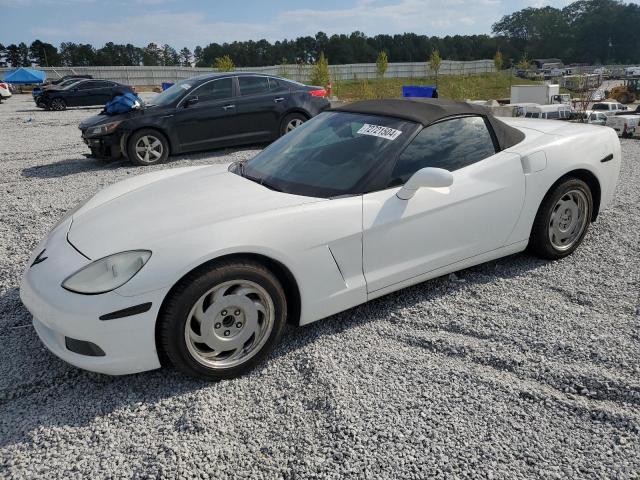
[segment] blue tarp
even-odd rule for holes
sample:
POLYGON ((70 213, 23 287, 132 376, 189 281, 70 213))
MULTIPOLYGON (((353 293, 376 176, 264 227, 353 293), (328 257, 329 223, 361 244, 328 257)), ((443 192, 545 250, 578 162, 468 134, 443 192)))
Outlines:
POLYGON ((20 67, 20 68, 11 71, 6 73, 3 78, 4 82, 15 84, 40 84, 44 82, 46 78, 46 72, 29 68, 20 67))
POLYGON ((433 96, 436 90, 436 86, 402 86, 403 97, 410 97, 433 98, 438 98, 433 96))

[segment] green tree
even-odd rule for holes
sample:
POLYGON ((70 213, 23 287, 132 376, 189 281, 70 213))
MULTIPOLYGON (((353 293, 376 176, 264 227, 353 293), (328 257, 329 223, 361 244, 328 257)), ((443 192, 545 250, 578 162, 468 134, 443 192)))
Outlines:
POLYGON ((517 62, 516 67, 521 70, 527 71, 531 68, 531 64, 525 53, 525 55, 517 62))
POLYGON ((440 54, 438 49, 434 49, 431 54, 429 61, 429 67, 430 71, 434 73, 435 77, 436 89, 438 85, 438 74, 441 67, 442 61, 440 54))
POLYGON ((27 43, 21 42, 18 46, 18 51, 20 59, 20 65, 26 67, 31 66, 31 60, 29 56, 29 49, 26 44, 27 43))
POLYGON ((329 84, 330 80, 329 66, 328 59, 325 57, 324 52, 321 52, 317 62, 313 66, 311 74, 310 83, 314 85, 325 87, 329 84))
POLYGON ((167 44, 166 44, 161 48, 162 52, 162 64, 166 66, 177 66, 180 62, 180 58, 178 54, 174 48, 167 44))
POLYGON ((43 42, 39 40, 35 40, 29 47, 29 54, 31 59, 39 66, 56 66, 60 64, 60 61, 57 48, 51 44, 43 42))
POLYGON ((182 66, 191 66, 192 53, 191 52, 189 48, 185 47, 181 49, 180 54, 180 62, 182 66))
POLYGON ((388 66, 388 56, 385 50, 379 52, 376 62, 376 68, 378 78, 383 78, 387 70, 388 66))
POLYGON ((215 58, 214 67, 220 72, 230 72, 235 70, 235 65, 233 61, 229 55, 223 55, 225 56, 215 58))
POLYGON ((20 59, 20 55, 18 47, 16 44, 11 44, 6 47, 6 59, 8 64, 12 67, 19 67, 21 64, 20 59))
POLYGON ((147 45, 143 50, 143 62, 145 66, 158 66, 163 64, 163 50, 156 44, 152 42, 147 45))
POLYGON ((495 69, 497 73, 500 73, 502 69, 504 63, 503 56, 500 50, 498 50, 495 55, 493 60, 494 62, 495 69))

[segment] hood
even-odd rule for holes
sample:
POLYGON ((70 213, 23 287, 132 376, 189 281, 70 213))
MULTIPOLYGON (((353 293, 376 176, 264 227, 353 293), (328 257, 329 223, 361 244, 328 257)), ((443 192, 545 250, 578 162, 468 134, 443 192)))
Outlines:
POLYGON ((274 191, 227 171, 228 165, 180 168, 160 171, 136 177, 114 185, 98 193, 74 214, 68 237, 69 242, 90 259, 96 259, 110 254, 133 249, 153 249, 153 244, 174 235, 188 235, 190 231, 215 223, 274 210, 324 200, 316 198, 293 195, 274 191))
POLYGON ((158 106, 148 106, 144 108, 131 110, 125 113, 114 115, 99 114, 86 119, 79 124, 79 128, 82 130, 98 125, 118 121, 122 121, 143 115, 151 115, 161 112, 158 106))

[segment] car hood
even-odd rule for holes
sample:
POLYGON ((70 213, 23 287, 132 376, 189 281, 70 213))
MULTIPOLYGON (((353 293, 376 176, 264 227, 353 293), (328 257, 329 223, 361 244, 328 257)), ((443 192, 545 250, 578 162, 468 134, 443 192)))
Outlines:
POLYGON ((96 259, 110 254, 133 249, 153 249, 153 244, 173 236, 187 235, 191 232, 206 225, 245 216, 258 215, 268 211, 324 200, 317 198, 293 195, 274 191, 233 173, 228 172, 228 165, 180 168, 160 171, 135 177, 107 188, 95 195, 73 215, 68 240, 72 245, 90 259, 96 259))
POLYGON ((82 130, 98 125, 109 123, 117 121, 122 121, 137 117, 144 115, 153 115, 158 113, 162 113, 167 109, 161 109, 161 107, 153 106, 148 106, 144 108, 131 110, 128 112, 121 114, 113 115, 99 114, 86 119, 79 124, 79 128, 82 130))

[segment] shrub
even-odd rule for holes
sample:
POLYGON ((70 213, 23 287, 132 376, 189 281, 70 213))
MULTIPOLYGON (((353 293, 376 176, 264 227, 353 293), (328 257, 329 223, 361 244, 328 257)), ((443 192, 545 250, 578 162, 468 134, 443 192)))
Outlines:
POLYGON ((325 56, 322 51, 317 62, 313 66, 310 80, 311 84, 324 87, 328 85, 330 80, 329 67, 328 60, 325 56))
POLYGON ((388 67, 388 57, 386 51, 381 51, 378 55, 376 62, 377 77, 381 78, 384 77, 388 67))
POLYGON ((235 70, 235 65, 232 59, 227 55, 215 58, 214 67, 220 72, 230 72, 235 70))

